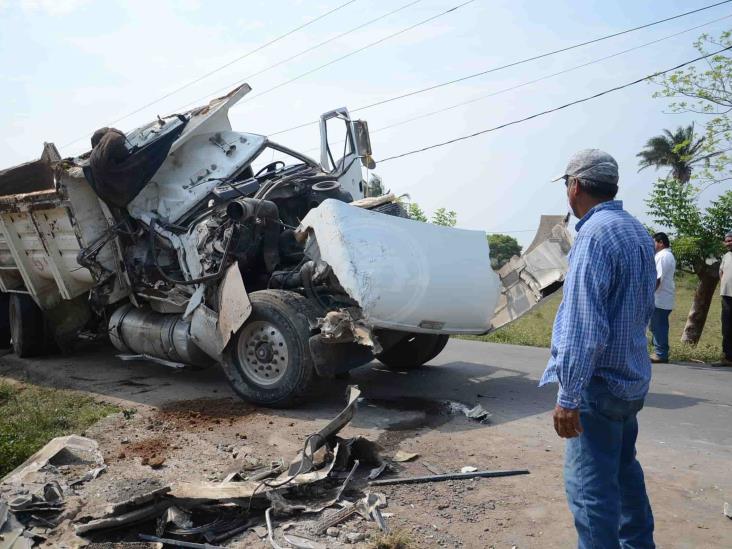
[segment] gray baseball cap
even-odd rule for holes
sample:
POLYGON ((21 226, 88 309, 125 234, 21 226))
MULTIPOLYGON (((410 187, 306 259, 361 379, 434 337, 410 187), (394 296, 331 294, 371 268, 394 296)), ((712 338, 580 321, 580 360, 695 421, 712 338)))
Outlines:
POLYGON ((609 154, 598 149, 585 149, 574 154, 569 161, 564 174, 552 180, 557 181, 568 176, 573 176, 583 179, 587 179, 598 183, 610 185, 617 185, 619 180, 618 165, 615 159, 609 154))

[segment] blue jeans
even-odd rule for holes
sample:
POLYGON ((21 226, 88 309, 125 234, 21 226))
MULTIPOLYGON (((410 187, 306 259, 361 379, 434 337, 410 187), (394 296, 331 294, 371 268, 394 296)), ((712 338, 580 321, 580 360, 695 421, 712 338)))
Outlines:
POLYGON ((650 327, 653 337, 653 342, 655 350, 655 354, 660 358, 667 361, 669 357, 669 317, 671 310, 660 309, 656 307, 652 315, 650 323, 650 327))
POLYGON ((645 487, 643 471, 636 457, 635 445, 638 429, 636 414, 643 406, 643 400, 626 401, 613 396, 600 378, 593 377, 584 393, 579 414, 584 433, 566 441, 564 473, 566 493, 577 531, 579 549, 643 549, 655 547, 653 540, 654 520, 645 487))

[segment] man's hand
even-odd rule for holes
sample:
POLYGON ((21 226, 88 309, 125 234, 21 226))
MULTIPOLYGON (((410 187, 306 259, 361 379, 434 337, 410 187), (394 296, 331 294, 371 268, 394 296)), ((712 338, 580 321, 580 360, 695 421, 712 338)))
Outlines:
POLYGON ((572 409, 564 408, 556 404, 553 414, 554 428, 558 435, 563 438, 571 438, 579 436, 583 431, 582 424, 581 426, 579 409, 572 409))

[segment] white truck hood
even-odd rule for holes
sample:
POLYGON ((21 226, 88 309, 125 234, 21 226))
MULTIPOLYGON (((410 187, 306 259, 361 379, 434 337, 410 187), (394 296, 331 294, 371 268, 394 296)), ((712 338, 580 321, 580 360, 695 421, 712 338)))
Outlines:
POLYGON ((343 288, 360 305, 366 322, 375 327, 414 332, 435 333, 476 334, 488 332, 501 291, 500 277, 491 269, 488 243, 484 232, 449 228, 374 212, 334 200, 326 200, 318 207, 310 211, 303 220, 301 229, 317 240, 321 259, 330 265, 343 288))

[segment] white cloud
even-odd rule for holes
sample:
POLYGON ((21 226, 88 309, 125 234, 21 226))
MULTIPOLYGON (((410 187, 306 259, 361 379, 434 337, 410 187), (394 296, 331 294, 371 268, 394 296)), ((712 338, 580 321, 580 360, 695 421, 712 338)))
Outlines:
MULTIPOLYGON (((90 3, 90 0, 20 0, 20 5, 25 12, 32 13, 40 12, 50 16, 57 16, 68 15, 76 11, 82 7, 90 3)), ((4 0, 0 0, 0 8, 3 7, 4 0)))

